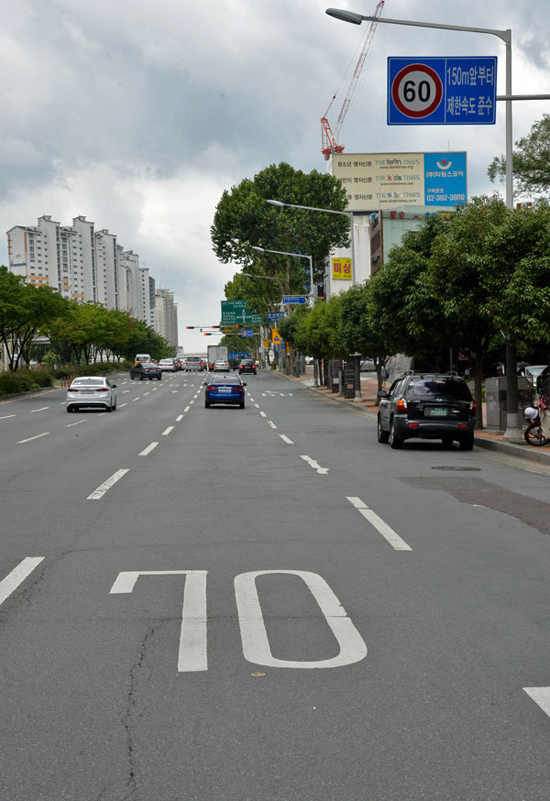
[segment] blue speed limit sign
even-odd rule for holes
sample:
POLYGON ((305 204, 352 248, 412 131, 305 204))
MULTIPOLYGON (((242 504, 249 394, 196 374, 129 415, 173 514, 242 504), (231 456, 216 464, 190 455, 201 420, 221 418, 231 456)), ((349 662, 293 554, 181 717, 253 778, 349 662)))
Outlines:
POLYGON ((496 85, 497 59, 493 57, 470 58, 466 57, 415 58, 389 57, 388 62, 388 125, 465 125, 494 124, 496 116, 496 85))

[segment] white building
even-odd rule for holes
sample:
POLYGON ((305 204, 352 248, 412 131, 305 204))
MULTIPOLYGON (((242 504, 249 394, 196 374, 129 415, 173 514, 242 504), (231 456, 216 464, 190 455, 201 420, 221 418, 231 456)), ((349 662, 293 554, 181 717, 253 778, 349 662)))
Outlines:
POLYGON ((155 305, 155 329, 160 335, 166 339, 169 344, 176 348, 178 343, 178 320, 177 305, 174 301, 173 293, 169 290, 160 288, 156 290, 155 305))
POLYGON ((82 302, 92 301, 103 304, 106 308, 124 310, 154 328, 156 303, 155 280, 149 274, 149 270, 139 265, 139 255, 119 245, 115 234, 111 234, 108 229, 95 230, 95 225, 84 216, 74 217, 72 226, 62 226, 46 214, 38 219, 38 226, 15 226, 7 232, 8 241, 9 269, 16 274, 24 276, 27 281, 35 286, 47 285, 56 289, 64 297, 82 302))

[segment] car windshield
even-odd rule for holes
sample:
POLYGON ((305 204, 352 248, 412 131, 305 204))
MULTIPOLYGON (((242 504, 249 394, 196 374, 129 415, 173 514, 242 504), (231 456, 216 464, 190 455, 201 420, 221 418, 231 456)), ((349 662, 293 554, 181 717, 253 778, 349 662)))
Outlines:
POLYGON ((81 378, 79 379, 75 379, 72 383, 73 386, 104 386, 104 379, 92 378, 81 378))
POLYGON ((240 386, 241 382, 238 377, 228 376, 223 376, 221 377, 213 378, 209 381, 209 385, 219 385, 236 384, 240 386))
POLYGON ((192 362, 196 362, 200 361, 199 357, 189 357, 188 356, 187 361, 192 362))
POLYGON ((468 400, 472 397, 466 383, 460 379, 452 377, 436 376, 423 376, 415 379, 411 382, 407 391, 407 395, 412 396, 419 396, 450 397, 468 400))

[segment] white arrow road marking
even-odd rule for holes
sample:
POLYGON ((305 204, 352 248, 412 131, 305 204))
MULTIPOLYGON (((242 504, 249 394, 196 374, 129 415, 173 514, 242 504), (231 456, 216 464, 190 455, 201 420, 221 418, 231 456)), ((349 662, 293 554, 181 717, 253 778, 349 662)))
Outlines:
POLYGON ((128 469, 121 469, 116 472, 93 492, 89 495, 87 499, 99 499, 118 481, 130 470, 128 469))
POLYGON ((0 581, 0 606, 45 558, 46 557, 27 557, 21 561, 19 565, 14 568, 4 579, 0 581))
POLYGON ((159 443, 157 442, 151 442, 143 451, 138 454, 140 456, 145 456, 149 454, 159 443))
POLYGON ((550 716, 550 687, 525 687, 524 690, 547 715, 550 716))
POLYGON ((349 497, 348 495, 347 499, 373 526, 392 546, 395 550, 412 551, 412 548, 386 523, 358 497, 349 497))
POLYGON ((330 470, 327 468, 323 468, 314 460, 310 457, 306 455, 301 455, 301 458, 305 461, 320 474, 327 474, 330 470))
POLYGON ((46 436, 50 434, 50 432, 45 432, 38 435, 22 440, 17 442, 17 444, 23 444, 42 437, 46 436))
POLYGON ((166 428, 164 432, 162 432, 162 435, 165 436, 169 435, 170 433, 174 428, 174 426, 170 426, 166 428))
POLYGON ((283 434, 278 435, 288 444, 294 444, 294 442, 287 436, 283 434))

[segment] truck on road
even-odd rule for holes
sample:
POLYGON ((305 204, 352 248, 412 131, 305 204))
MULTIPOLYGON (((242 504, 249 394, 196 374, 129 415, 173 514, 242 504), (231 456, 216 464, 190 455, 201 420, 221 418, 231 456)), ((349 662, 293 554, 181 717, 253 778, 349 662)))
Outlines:
POLYGON ((217 360, 228 360, 228 350, 227 346, 209 345, 207 348, 207 355, 208 369, 212 372, 214 364, 217 360))

